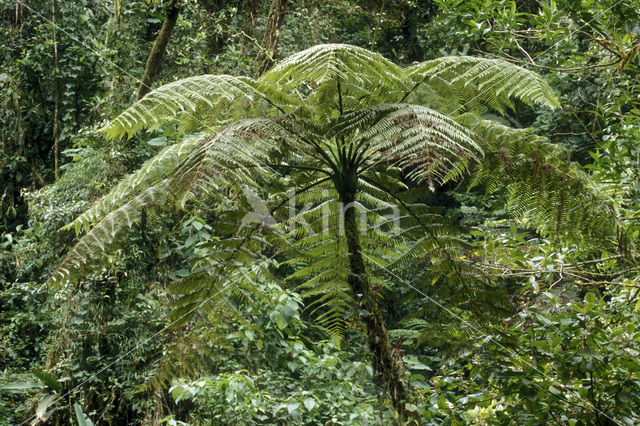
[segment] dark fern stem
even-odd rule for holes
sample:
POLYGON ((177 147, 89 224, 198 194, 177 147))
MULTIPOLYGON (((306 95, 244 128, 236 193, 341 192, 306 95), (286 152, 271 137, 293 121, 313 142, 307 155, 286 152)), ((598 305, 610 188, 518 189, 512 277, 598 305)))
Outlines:
MULTIPOLYGON (((371 288, 362 254, 362 249, 358 232, 358 225, 355 208, 353 204, 355 200, 355 186, 347 185, 343 182, 342 191, 340 191, 340 200, 344 208, 344 228, 350 268, 348 281, 355 299, 359 305, 362 320, 366 325, 366 333, 367 343, 372 355, 373 366, 379 380, 390 396, 392 405, 397 417, 395 421, 398 425, 413 424, 420 424, 420 420, 412 412, 408 411, 406 406, 411 395, 405 378, 400 359, 395 356, 389 341, 389 335, 376 299, 376 294, 371 288)), ((355 181, 347 178, 346 181, 355 181)))

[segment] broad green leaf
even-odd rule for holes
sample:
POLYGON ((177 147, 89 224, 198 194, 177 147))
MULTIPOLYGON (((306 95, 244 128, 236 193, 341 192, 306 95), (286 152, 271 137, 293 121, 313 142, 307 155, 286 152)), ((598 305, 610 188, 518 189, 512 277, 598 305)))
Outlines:
POLYGON ((299 407, 299 403, 294 401, 295 402, 290 402, 286 404, 286 407, 290 415, 294 413, 299 407))
POLYGON ((34 382, 15 382, 13 383, 9 383, 0 385, 0 391, 15 392, 23 392, 32 389, 40 389, 43 387, 42 384, 34 382))
POLYGON ((315 399, 312 397, 308 397, 304 399, 303 403, 306 409, 309 411, 313 410, 316 404, 315 399))
POLYGON ((40 420, 44 421, 46 419, 45 415, 47 410, 59 397, 55 394, 49 394, 42 398, 38 405, 36 409, 36 417, 40 420))
POLYGON ((33 369, 32 372, 37 378, 41 380, 46 387, 57 392, 61 392, 62 388, 61 384, 58 381, 52 374, 38 369, 33 369))
POLYGON ((79 426, 92 426, 94 425, 92 421, 85 415, 80 406, 78 403, 74 403, 74 409, 77 421, 79 426))

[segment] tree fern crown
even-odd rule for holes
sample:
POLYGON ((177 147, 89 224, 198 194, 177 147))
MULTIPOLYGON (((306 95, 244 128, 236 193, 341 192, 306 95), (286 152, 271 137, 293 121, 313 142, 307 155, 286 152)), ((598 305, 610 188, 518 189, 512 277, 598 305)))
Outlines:
POLYGON ((350 201, 369 228, 360 237, 361 248, 377 265, 391 262, 417 238, 410 251, 413 257, 419 248, 456 247, 455 241, 441 242, 438 229, 446 229, 435 216, 424 216, 419 207, 407 205, 397 194, 403 187, 400 176, 433 186, 468 175, 471 165, 482 163, 492 148, 490 131, 476 132, 480 106, 500 112, 513 107, 516 99, 528 104, 558 105, 551 89, 534 73, 503 61, 465 57, 440 58, 403 69, 378 54, 359 47, 341 44, 327 44, 309 48, 282 61, 257 79, 220 75, 206 75, 175 81, 151 92, 102 128, 108 138, 129 137, 142 130, 178 123, 189 136, 167 148, 117 185, 110 193, 66 227, 86 232, 49 280, 57 283, 75 276, 105 251, 119 233, 135 224, 141 210, 161 208, 216 209, 220 212, 220 248, 194 274, 174 286, 180 293, 179 312, 188 311, 213 293, 231 287, 248 300, 257 289, 253 264, 268 250, 282 252, 295 269, 288 279, 300 288, 330 328, 340 332, 342 319, 355 301, 348 287, 347 245, 340 231, 340 201, 350 201), (264 222, 248 226, 236 219, 253 208, 246 194, 261 194, 266 201, 265 214, 275 218, 269 233, 264 233, 264 222), (421 230, 417 237, 388 220, 384 214, 399 203, 411 222, 410 230, 421 230), (295 190, 297 206, 290 200, 289 191, 295 190), (301 227, 290 226, 299 220, 308 225, 301 227), (236 220, 235 227, 224 222, 236 220))

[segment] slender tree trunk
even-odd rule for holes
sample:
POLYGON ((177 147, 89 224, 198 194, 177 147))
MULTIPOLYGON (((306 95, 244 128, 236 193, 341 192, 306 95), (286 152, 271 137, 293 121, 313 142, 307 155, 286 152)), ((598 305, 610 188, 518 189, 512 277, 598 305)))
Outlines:
MULTIPOLYGON (((348 251, 348 256, 350 268, 349 282, 353 295, 359 303, 361 312, 361 319, 366 323, 367 341, 373 360, 373 366, 379 379, 386 388, 391 399, 392 405, 397 414, 396 423, 401 425, 408 424, 419 424, 419 420, 415 418, 415 414, 407 411, 406 406, 409 395, 408 385, 405 380, 399 355, 395 354, 389 342, 389 336, 376 299, 376 294, 371 288, 361 250, 359 235, 359 226, 354 205, 355 195, 355 189, 348 190, 340 192, 340 200, 344 208, 344 228, 348 251)), ((348 185, 354 189, 355 185, 348 185)))
POLYGON ((59 176, 59 113, 61 93, 61 89, 58 74, 58 69, 59 57, 56 33, 56 25, 58 9, 56 0, 51 1, 52 25, 52 37, 54 52, 54 88, 55 92, 54 97, 53 132, 54 169, 54 177, 57 182, 59 176))
POLYGON ((284 21, 287 7, 287 0, 273 0, 270 8, 267 25, 262 44, 262 50, 257 57, 257 61, 259 65, 258 70, 258 75, 260 75, 269 69, 274 63, 277 53, 277 49, 281 27, 284 21))
POLYGON ((139 100, 147 94, 151 90, 151 86, 155 78, 170 37, 176 24, 180 10, 176 0, 174 0, 169 6, 166 17, 149 55, 142 80, 138 90, 137 98, 139 100))

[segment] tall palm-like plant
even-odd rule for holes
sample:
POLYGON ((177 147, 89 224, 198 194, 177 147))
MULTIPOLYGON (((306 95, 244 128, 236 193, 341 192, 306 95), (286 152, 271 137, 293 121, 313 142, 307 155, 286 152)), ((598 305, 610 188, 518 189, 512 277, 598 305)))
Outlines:
MULTIPOLYGON (((259 282, 269 270, 264 253, 275 248, 294 269, 289 279, 299 285, 329 329, 339 332, 343 315, 356 307, 363 322, 374 368, 386 387, 400 423, 413 416, 407 410, 409 395, 398 358, 391 347, 375 289, 382 284, 367 272, 374 263, 385 263, 403 253, 413 256, 429 253, 451 258, 447 249, 457 244, 433 213, 405 202, 398 194, 407 179, 433 186, 468 175, 473 167, 478 182, 485 182, 495 172, 518 174, 523 190, 512 191, 515 197, 535 197, 542 209, 557 211, 557 195, 545 195, 553 176, 562 190, 564 210, 557 222, 588 220, 582 209, 569 201, 566 173, 545 160, 562 152, 526 131, 513 129, 481 118, 481 112, 489 110, 501 112, 519 102, 557 107, 553 92, 535 73, 503 61, 469 57, 446 57, 403 68, 370 51, 353 46, 332 44, 313 47, 288 58, 257 79, 219 75, 204 75, 173 82, 150 93, 103 128, 109 138, 129 136, 145 128, 155 128, 178 122, 189 136, 160 152, 140 169, 126 178, 97 204, 67 226, 85 234, 50 278, 55 282, 77 278, 92 260, 105 250, 119 231, 134 224, 141 212, 155 206, 206 208, 218 211, 219 222, 235 220, 234 232, 223 235, 193 274, 171 286, 179 295, 175 317, 185 321, 198 308, 207 308, 228 294, 250 299, 259 296, 259 282), (267 201, 260 220, 241 220, 237 210, 248 207, 246 194, 262 194, 267 201), (404 217, 400 222, 389 221, 383 214, 396 206, 404 217), (292 208, 292 188, 299 207, 292 208)), ((455 261, 447 264, 457 274, 455 261)))

